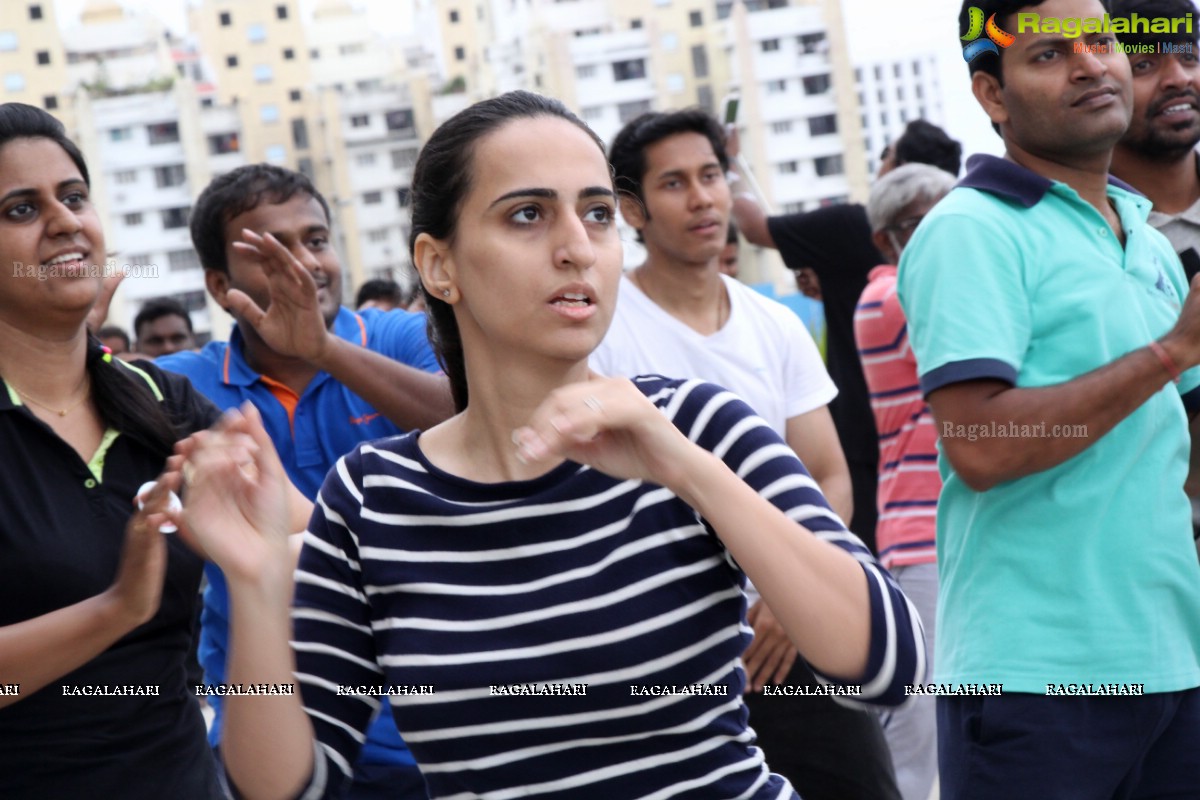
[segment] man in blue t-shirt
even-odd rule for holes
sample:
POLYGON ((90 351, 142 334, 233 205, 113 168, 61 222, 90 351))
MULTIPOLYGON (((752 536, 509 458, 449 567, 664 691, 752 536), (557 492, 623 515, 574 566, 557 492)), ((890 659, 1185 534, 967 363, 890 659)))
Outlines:
POLYGON ((974 156, 964 179, 922 220, 899 264, 898 287, 921 384, 939 432, 943 488, 938 507, 937 544, 940 580, 934 681, 951 695, 937 698, 942 800, 997 800, 1001 798, 1200 797, 1194 754, 1200 740, 1200 569, 1192 543, 1189 503, 1183 489, 1192 442, 1187 424, 1200 406, 1200 286, 1190 288, 1171 244, 1147 223, 1151 203, 1108 178, 1112 149, 1128 127, 1133 107, 1129 59, 1099 23, 1106 11, 1100 0, 966 0, 959 18, 975 96, 1005 141, 1006 157, 974 156), (1055 21, 1049 30, 1019 29, 1017 12, 1055 21), (1084 21, 1082 37, 1058 33, 1058 20, 1084 21), (964 696, 981 685, 1002 687, 1003 696, 964 696))
MULTIPOLYGON (((163 368, 187 375, 194 386, 224 410, 249 402, 257 408, 292 482, 310 502, 336 460, 364 441, 436 424, 453 412, 448 386, 426 337, 424 316, 401 311, 355 313, 341 306, 341 264, 330 243, 330 217, 325 199, 303 174, 260 163, 243 167, 214 180, 200 195, 192 212, 191 231, 211 296, 237 320, 229 342, 212 342, 199 352, 174 353, 157 361, 163 368)), ((425 798, 424 783, 386 708, 373 723, 356 766, 351 798, 425 798)), ((222 573, 210 563, 201 629, 200 658, 209 685, 224 682, 230 601, 222 573)), ((209 739, 219 744, 222 719, 220 697, 212 697, 216 715, 209 739)))

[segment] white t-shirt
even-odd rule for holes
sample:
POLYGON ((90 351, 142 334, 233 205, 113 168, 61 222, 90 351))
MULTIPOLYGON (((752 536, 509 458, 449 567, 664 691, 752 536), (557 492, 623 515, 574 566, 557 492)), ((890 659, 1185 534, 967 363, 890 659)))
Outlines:
POLYGON ((729 277, 721 275, 730 299, 730 314, 725 326, 710 336, 700 334, 658 306, 626 277, 622 277, 614 320, 604 340, 589 360, 594 371, 610 376, 657 374, 672 378, 698 378, 727 388, 747 402, 782 437, 786 437, 786 420, 826 405, 838 394, 808 330, 792 310, 729 277))

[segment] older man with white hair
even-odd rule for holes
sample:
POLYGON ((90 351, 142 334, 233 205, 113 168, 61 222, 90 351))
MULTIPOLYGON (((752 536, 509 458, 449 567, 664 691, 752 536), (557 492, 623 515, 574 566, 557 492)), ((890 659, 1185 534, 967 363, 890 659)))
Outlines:
MULTIPOLYGON (((913 163, 894 169, 874 185, 866 209, 874 243, 889 262, 872 269, 854 314, 854 333, 879 437, 879 470, 876 539, 881 562, 892 572, 919 611, 925 624, 927 663, 932 667, 938 583, 935 544, 936 508, 941 482, 937 469, 936 431, 931 414, 920 390, 916 361, 907 339, 907 322, 896 294, 897 264, 907 242, 927 212, 952 189, 955 177, 937 167, 913 163)), ((898 785, 904 800, 926 800, 937 772, 936 705, 931 695, 882 716, 883 730, 891 751, 898 785)))

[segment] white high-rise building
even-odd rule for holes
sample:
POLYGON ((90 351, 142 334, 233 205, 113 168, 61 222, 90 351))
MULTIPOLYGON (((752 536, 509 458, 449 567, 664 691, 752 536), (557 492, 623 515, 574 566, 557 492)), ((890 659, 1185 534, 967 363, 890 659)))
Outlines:
POLYGON ((940 126, 945 126, 944 110, 938 75, 940 71, 937 56, 932 52, 890 57, 886 60, 856 63, 855 74, 869 172, 873 175, 879 166, 879 160, 884 148, 894 142, 903 132, 908 123, 917 119, 923 119, 940 126))

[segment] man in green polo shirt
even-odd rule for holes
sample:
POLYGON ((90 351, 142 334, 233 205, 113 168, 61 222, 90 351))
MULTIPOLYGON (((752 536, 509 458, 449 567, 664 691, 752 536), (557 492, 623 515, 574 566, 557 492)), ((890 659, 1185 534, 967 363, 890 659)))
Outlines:
POLYGON ((1003 684, 1003 697, 939 697, 938 725, 942 799, 1200 797, 1200 771, 1193 768, 1200 732, 1200 570, 1192 544, 1189 504, 1183 490, 1191 444, 1187 417, 1200 407, 1200 288, 1190 291, 1172 246, 1146 222, 1151 203, 1109 181, 1110 152, 1129 124, 1132 105, 1130 65, 1110 33, 1077 36, 1018 28, 1018 13, 1037 13, 1042 20, 1104 18, 1100 0, 967 0, 959 18, 975 96, 1005 141, 1006 158, 974 157, 966 177, 920 224, 899 265, 899 292, 921 381, 941 437, 939 465, 944 482, 936 528, 941 581, 935 682, 957 691, 981 684, 1003 684), (975 37, 980 12, 994 30, 975 37), (1141 697, 1075 696, 1145 692, 1141 697))

